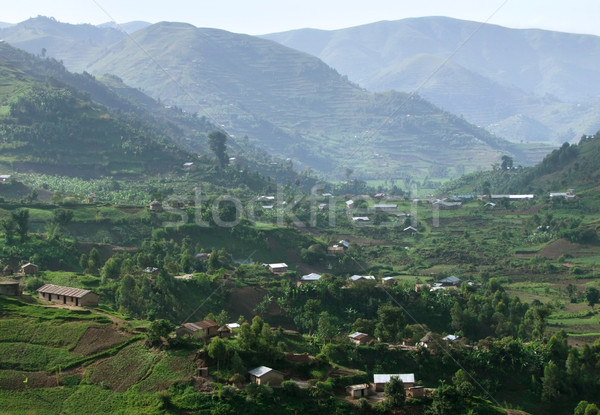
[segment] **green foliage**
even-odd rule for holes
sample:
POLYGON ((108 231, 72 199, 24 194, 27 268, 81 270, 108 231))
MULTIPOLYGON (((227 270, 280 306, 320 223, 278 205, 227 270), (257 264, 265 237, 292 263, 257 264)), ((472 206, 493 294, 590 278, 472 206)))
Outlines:
POLYGON ((386 383, 384 390, 385 402, 385 406, 389 409, 399 409, 404 407, 406 396, 404 385, 401 379, 397 377, 393 376, 388 383, 386 383))

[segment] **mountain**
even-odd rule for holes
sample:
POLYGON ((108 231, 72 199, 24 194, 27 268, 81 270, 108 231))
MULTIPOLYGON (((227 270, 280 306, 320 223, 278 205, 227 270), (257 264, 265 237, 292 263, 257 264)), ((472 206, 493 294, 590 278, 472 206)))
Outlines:
POLYGON ((363 90, 314 57, 263 39, 214 29, 201 29, 188 24, 162 22, 140 30, 111 47, 85 70, 97 74, 112 73, 165 103, 176 105, 190 112, 197 112, 214 120, 235 136, 246 136, 273 154, 299 161, 302 166, 339 177, 346 168, 353 168, 362 178, 448 176, 489 166, 503 154, 511 154, 523 164, 532 163, 541 153, 528 154, 520 147, 498 138, 432 105, 418 96, 395 92, 376 94, 363 90))
MULTIPOLYGON (((5 171, 45 173, 86 178, 106 176, 135 178, 169 171, 191 158, 190 154, 176 147, 165 132, 124 112, 125 106, 110 108, 92 100, 90 92, 72 86, 49 74, 69 73, 56 61, 34 57, 5 43, 0 43, 0 72, 2 76, 2 87, 0 91, 0 107, 1 143, 0 164, 5 171)), ((81 78, 81 83, 94 84, 90 75, 70 75, 81 78)))
POLYGON ((462 115, 469 121, 485 127, 494 124, 507 126, 501 129, 497 126, 495 132, 511 140, 560 142, 577 138, 584 131, 596 130, 600 125, 596 116, 600 108, 600 70, 594 63, 600 59, 600 37, 531 29, 521 30, 442 17, 425 17, 375 23, 351 28, 329 31, 305 29, 267 35, 263 37, 318 57, 354 82, 372 91, 398 90, 403 91, 415 91, 446 110, 462 115), (530 135, 528 129, 504 121, 515 116, 528 117, 539 123, 541 128, 530 135))
POLYGON ((76 25, 61 23, 52 18, 39 16, 0 30, 0 38, 14 46, 36 55, 51 56, 63 61, 71 71, 82 72, 88 62, 93 59, 107 47, 115 43, 126 36, 126 33, 114 28, 101 28, 88 24, 80 24, 76 25))
POLYGON ((113 28, 118 30, 123 31, 129 34, 148 26, 152 24, 144 21, 132 21, 130 22, 122 23, 108 22, 98 25, 98 27, 103 28, 113 28))
POLYGON ((10 27, 14 25, 15 24, 3 22, 0 22, 0 29, 10 27))

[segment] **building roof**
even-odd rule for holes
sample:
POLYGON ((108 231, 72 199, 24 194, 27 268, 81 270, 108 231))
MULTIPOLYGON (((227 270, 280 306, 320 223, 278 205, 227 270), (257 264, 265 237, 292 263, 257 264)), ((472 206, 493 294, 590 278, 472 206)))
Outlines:
POLYGON ((447 341, 453 341, 457 340, 460 336, 450 334, 442 338, 442 340, 447 341))
POLYGON ((93 291, 88 290, 70 287, 59 286, 51 284, 45 284, 37 290, 37 292, 58 295, 64 295, 62 296, 81 298, 93 291))
POLYGON ((352 220, 356 222, 357 221, 369 221, 369 218, 367 217, 352 217, 352 220))
POLYGON ((409 226, 405 228, 404 227, 403 232, 410 231, 417 232, 417 229, 416 228, 412 226, 409 226))
POLYGON ((354 275, 350 277, 350 280, 355 281, 362 280, 360 279, 371 280, 375 280, 375 277, 373 276, 368 276, 354 275))
POLYGON ((27 263, 21 266, 22 269, 26 267, 32 266, 37 268, 39 267, 35 264, 31 263, 27 263))
POLYGON ((239 323, 230 323, 226 324, 227 327, 232 330, 235 329, 239 328, 241 327, 239 323))
POLYGON ((199 327, 203 329, 207 329, 211 327, 218 327, 218 323, 212 320, 201 320, 203 321, 195 322, 194 324, 199 327))
POLYGON ((390 382, 391 378, 394 377, 398 377, 404 383, 414 383, 414 376, 413 372, 408 374, 374 374, 374 383, 386 383, 390 382))
POLYGON ((273 369, 265 366, 260 366, 258 367, 253 369, 248 372, 251 375, 259 378, 272 371, 273 371, 273 369))
POLYGON ((172 277, 175 279, 184 280, 191 280, 193 278, 193 274, 183 274, 185 275, 180 275, 172 277))
POLYGON ((461 282, 461 280, 455 276, 451 276, 446 278, 445 278, 441 280, 440 279, 440 283, 449 283, 453 284, 456 283, 461 282))
POLYGON ((311 273, 301 277, 301 280, 304 281, 318 281, 321 277, 321 275, 316 273, 311 273))
POLYGON ((365 338, 365 337, 369 337, 369 335, 364 333, 359 332, 355 332, 351 334, 348 337, 355 340, 359 340, 365 338))
POLYGON ((346 390, 350 390, 353 391, 367 389, 369 388, 369 384, 356 384, 354 385, 350 385, 346 386, 346 390))
POLYGON ((383 276, 382 281, 389 281, 394 280, 394 277, 384 277, 383 276))
POLYGON ((271 268, 286 268, 289 266, 285 263, 272 263, 267 265, 271 268))
POLYGON ((337 245, 340 245, 346 248, 349 248, 350 244, 348 241, 344 240, 340 240, 337 245))
POLYGON ((397 204, 374 204, 373 208, 374 207, 376 209, 395 209, 397 208, 397 204))

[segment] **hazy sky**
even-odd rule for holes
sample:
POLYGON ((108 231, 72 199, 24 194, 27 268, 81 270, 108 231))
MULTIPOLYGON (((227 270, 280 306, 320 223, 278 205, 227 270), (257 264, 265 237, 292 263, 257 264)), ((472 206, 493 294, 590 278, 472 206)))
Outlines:
POLYGON ((142 20, 154 23, 160 21, 172 21, 187 22, 199 27, 219 28, 233 32, 256 35, 301 28, 337 29, 385 20, 396 20, 409 17, 430 16, 448 16, 467 20, 482 21, 514 28, 537 28, 600 35, 600 0, 368 0, 161 0, 21 0, 13 1, 3 0, 0 10, 0 21, 14 23, 39 15, 54 17, 61 22, 98 24, 113 20, 120 23, 136 20, 142 20))

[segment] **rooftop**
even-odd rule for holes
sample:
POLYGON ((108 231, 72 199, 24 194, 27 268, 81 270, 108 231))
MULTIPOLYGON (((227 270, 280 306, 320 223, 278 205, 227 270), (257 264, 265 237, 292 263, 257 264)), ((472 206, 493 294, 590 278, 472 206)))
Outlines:
POLYGON ((57 295, 64 295, 62 296, 81 298, 86 295, 92 292, 91 290, 82 289, 70 287, 59 286, 51 284, 45 284, 36 291, 40 293, 45 293, 57 295))
POLYGON ((374 374, 374 383, 386 383, 390 382, 391 378, 394 377, 398 377, 398 379, 402 380, 403 383, 414 383, 414 376, 413 372, 408 374, 374 374))

